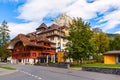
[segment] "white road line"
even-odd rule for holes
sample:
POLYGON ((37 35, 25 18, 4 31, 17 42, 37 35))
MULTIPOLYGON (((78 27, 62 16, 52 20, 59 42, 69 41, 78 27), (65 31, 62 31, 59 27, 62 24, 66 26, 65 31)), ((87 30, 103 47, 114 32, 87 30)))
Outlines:
POLYGON ((34 77, 38 79, 43 79, 40 77, 36 76, 24 71, 20 70, 19 71, 24 73, 30 76, 34 77))
POLYGON ((40 76, 38 79, 42 79, 40 76))
POLYGON ((27 74, 28 74, 28 72, 24 72, 27 74))
POLYGON ((34 76, 36 78, 39 76, 34 76))
POLYGON ((29 72, 28 75, 31 75, 29 72))

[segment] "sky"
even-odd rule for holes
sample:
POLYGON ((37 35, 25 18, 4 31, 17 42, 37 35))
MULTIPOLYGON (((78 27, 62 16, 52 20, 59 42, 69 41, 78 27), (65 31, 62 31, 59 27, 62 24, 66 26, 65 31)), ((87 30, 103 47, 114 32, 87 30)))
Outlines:
POLYGON ((92 28, 96 28, 97 27, 103 30, 104 32, 109 33, 120 33, 120 0, 0 0, 0 22, 1 24, 4 20, 8 22, 8 25, 11 32, 10 33, 11 38, 15 38, 14 37, 21 33, 26 34, 32 32, 34 32, 37 27, 43 22, 49 25, 51 24, 52 20, 54 20, 58 17, 63 13, 64 13, 73 18, 74 17, 81 17, 84 21, 89 22, 92 28))

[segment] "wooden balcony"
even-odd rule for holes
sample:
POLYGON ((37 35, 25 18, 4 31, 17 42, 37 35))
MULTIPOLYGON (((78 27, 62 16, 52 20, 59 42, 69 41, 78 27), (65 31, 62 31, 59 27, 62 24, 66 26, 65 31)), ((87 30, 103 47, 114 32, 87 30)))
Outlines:
POLYGON ((52 48, 56 48, 56 45, 51 45, 52 48))
POLYGON ((51 53, 53 51, 51 50, 43 50, 40 52, 45 53, 51 53))
POLYGON ((56 53, 56 51, 54 50, 46 50, 42 51, 43 55, 44 53, 52 55, 56 53))
POLYGON ((14 51, 11 53, 16 54, 21 53, 19 54, 24 53, 22 54, 26 53, 30 53, 30 51, 24 51, 20 50, 22 51, 14 51))

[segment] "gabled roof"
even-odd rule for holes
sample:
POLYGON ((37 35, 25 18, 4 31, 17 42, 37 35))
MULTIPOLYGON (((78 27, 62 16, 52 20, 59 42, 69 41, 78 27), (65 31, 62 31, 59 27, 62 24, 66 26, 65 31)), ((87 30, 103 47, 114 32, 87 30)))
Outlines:
POLYGON ((59 26, 55 24, 51 24, 53 25, 49 26, 49 29, 59 29, 60 26, 59 26))
POLYGON ((63 28, 69 29, 69 27, 65 25, 64 25, 60 28, 65 29, 63 28))
POLYGON ((42 28, 48 29, 46 28, 48 28, 46 24, 44 23, 43 23, 37 28, 35 29, 38 30, 42 28))
POLYGON ((115 50, 111 51, 108 51, 103 54, 120 54, 120 50, 115 50))
MULTIPOLYGON (((60 32, 60 28, 63 29, 64 28, 68 28, 68 27, 64 25, 65 26, 61 26, 54 24, 52 24, 52 25, 48 27, 48 28, 43 31, 36 31, 36 34, 39 35, 41 34, 42 35, 45 33, 50 32, 56 30, 60 32)), ((61 30, 62 34, 63 33, 65 32, 61 30)))
POLYGON ((11 41, 8 47, 8 49, 13 49, 14 45, 18 42, 21 41, 22 42, 24 46, 32 46, 41 47, 45 47, 42 45, 38 43, 40 42, 44 42, 48 43, 55 44, 55 43, 49 41, 44 35, 38 36, 34 35, 36 36, 30 34, 26 35, 22 34, 20 34, 13 39, 11 41))
POLYGON ((52 42, 48 40, 49 39, 45 37, 47 36, 41 35, 39 36, 37 36, 36 39, 37 42, 43 42, 55 44, 55 43, 52 42))

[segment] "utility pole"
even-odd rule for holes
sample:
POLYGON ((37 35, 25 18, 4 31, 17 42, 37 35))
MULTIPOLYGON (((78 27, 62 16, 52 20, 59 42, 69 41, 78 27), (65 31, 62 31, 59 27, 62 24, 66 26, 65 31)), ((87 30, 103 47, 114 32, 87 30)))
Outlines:
POLYGON ((62 35, 61 29, 61 25, 60 28, 60 52, 62 48, 61 41, 61 35, 62 37, 61 33, 62 35))
MULTIPOLYGON (((62 51, 62 39, 61 41, 62 37, 61 39, 62 35, 62 28, 61 30, 62 26, 61 26, 60 27, 60 51, 62 51)), ((64 21, 64 25, 63 26, 67 26, 66 25, 65 13, 61 14, 63 15, 64 21)), ((58 24, 60 25, 59 22, 58 24)))

